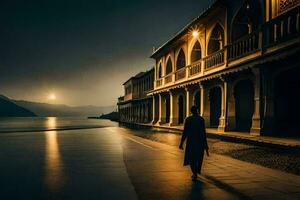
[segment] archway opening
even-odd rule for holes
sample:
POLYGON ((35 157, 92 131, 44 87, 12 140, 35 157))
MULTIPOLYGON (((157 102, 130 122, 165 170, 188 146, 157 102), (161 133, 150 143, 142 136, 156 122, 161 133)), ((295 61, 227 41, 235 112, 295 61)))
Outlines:
POLYGON ((157 75, 158 79, 162 78, 162 68, 161 63, 158 68, 158 74, 157 75))
POLYGON ((213 127, 218 127, 219 123, 219 119, 221 115, 221 88, 219 87, 215 87, 211 89, 209 93, 210 103, 210 126, 213 127))
POLYGON ((194 62, 196 62, 200 60, 202 55, 201 52, 201 46, 199 41, 196 41, 196 42, 193 47, 191 55, 191 60, 192 64, 194 62))
POLYGON ((194 96, 194 100, 193 104, 197 107, 199 114, 200 112, 200 91, 197 91, 194 96))
POLYGON ((242 6, 234 18, 232 24, 232 31, 231 36, 232 41, 235 41, 244 36, 250 34, 254 31, 258 29, 260 23, 261 25, 262 21, 262 12, 260 4, 257 0, 249 0, 244 2, 242 6))
POLYGON ((170 74, 170 72, 171 74, 173 70, 172 63, 172 62, 170 58, 168 58, 166 68, 166 75, 170 74))
POLYGON ((285 136, 295 136, 299 137, 300 135, 299 117, 300 109, 300 92, 299 94, 300 82, 299 78, 300 76, 300 65, 295 68, 287 71, 280 74, 275 80, 275 99, 274 97, 275 103, 275 122, 274 127, 275 125, 279 134, 285 136))
POLYGON ((167 99, 164 101, 166 101, 165 106, 166 104, 166 123, 169 123, 170 121, 170 97, 169 96, 165 98, 167 99))
POLYGON ((178 70, 186 66, 186 61, 185 54, 183 50, 184 49, 180 49, 179 53, 177 57, 176 65, 176 69, 178 70))
POLYGON ((224 31, 220 24, 216 24, 216 25, 213 30, 210 37, 208 45, 208 55, 209 55, 218 51, 222 49, 224 45, 224 31))
POLYGON ((236 130, 244 132, 250 132, 252 123, 252 119, 254 110, 254 92, 253 83, 249 80, 242 80, 237 83, 234 90, 235 94, 235 105, 236 125, 236 130))
POLYGON ((178 124, 182 124, 184 121, 184 99, 183 95, 179 95, 178 100, 178 124))

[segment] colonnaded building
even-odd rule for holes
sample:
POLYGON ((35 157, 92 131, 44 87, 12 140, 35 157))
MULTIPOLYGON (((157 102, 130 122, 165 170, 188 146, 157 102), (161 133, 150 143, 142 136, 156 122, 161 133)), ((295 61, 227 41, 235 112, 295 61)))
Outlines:
POLYGON ((152 97, 147 95, 147 93, 153 90, 154 76, 154 67, 150 70, 145 72, 141 72, 136 75, 128 80, 123 84, 125 93, 125 96, 119 97, 118 102, 118 107, 120 119, 121 122, 142 123, 147 123, 151 122, 153 118, 152 109, 152 97))
MULTIPOLYGON (((189 115, 189 108, 195 104, 199 109, 200 115, 204 117, 207 127, 216 128, 220 131, 238 131, 258 135, 265 135, 272 134, 300 136, 300 128, 298 124, 300 119, 300 50, 300 0, 216 0, 209 8, 183 28, 179 33, 153 52, 151 58, 155 59, 153 88, 147 91, 147 101, 152 98, 152 105, 148 104, 148 108, 140 107, 123 111, 124 103, 119 101, 121 120, 143 122, 136 119, 148 115, 146 122, 149 121, 150 109, 152 109, 152 124, 159 126, 180 126, 184 121, 185 117, 189 115)), ((126 96, 132 91, 125 86, 126 95, 122 98, 127 102, 126 96)))

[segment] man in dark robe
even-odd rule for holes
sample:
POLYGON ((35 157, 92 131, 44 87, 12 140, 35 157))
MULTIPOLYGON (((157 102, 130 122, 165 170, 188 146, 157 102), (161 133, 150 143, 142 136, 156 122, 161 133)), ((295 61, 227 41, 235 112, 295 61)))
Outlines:
POLYGON ((191 111, 192 115, 186 118, 185 120, 184 129, 181 140, 179 148, 183 150, 183 145, 185 141, 186 140, 187 140, 186 145, 184 161, 184 166, 189 165, 190 165, 193 175, 192 177, 194 181, 195 180, 197 179, 197 174, 201 174, 201 170, 203 159, 205 149, 207 153, 208 156, 208 147, 204 120, 200 115, 199 117, 198 111, 196 106, 192 106, 191 111))

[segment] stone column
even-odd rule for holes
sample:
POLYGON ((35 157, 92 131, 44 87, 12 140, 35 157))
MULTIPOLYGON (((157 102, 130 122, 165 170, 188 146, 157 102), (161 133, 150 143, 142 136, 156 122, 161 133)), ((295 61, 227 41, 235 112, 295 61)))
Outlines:
MULTIPOLYGON (((260 69, 258 68, 253 68, 252 71, 254 75, 254 113, 252 119, 252 126, 250 132, 251 135, 260 135, 261 131, 261 127, 260 112, 260 106, 261 102, 260 93, 261 89, 260 80, 260 69)), ((273 116, 274 116, 274 112, 269 113, 273 116)), ((271 102, 270 100, 269 103, 271 102)), ((274 106, 273 104, 272 107, 274 106)))
POLYGON ((179 125, 178 124, 178 114, 177 116, 178 110, 178 99, 176 93, 174 91, 170 91, 170 121, 169 126, 179 125))
POLYGON ((201 108, 200 115, 204 118, 206 127, 210 127, 210 107, 209 94, 209 90, 205 85, 200 83, 201 93, 201 108))
POLYGON ((227 84, 227 109, 226 131, 230 131, 235 130, 236 126, 236 116, 235 105, 235 101, 234 92, 233 83, 228 81, 227 84))
POLYGON ((166 104, 164 95, 161 92, 159 95, 159 122, 158 120, 159 125, 165 124, 166 122, 166 104))
POLYGON ((192 98, 191 97, 191 93, 188 87, 185 88, 186 94, 186 117, 190 115, 191 100, 192 98))
POLYGON ((156 106, 155 95, 153 95, 152 98, 152 122, 150 123, 155 124, 155 119, 156 111, 155 113, 156 109, 154 108, 156 108, 155 104, 156 106))
POLYGON ((222 78, 223 84, 223 86, 221 90, 222 94, 221 95, 221 115, 219 119, 219 123, 218 130, 223 132, 224 130, 225 132, 226 122, 226 115, 227 99, 228 83, 223 79, 222 78))

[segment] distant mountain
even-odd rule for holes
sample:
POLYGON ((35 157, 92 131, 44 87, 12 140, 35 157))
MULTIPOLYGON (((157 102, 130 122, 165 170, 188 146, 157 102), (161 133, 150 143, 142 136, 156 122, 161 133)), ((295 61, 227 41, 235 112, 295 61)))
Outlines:
POLYGON ((53 116, 58 117, 79 116, 85 117, 90 116, 99 116, 103 114, 109 113, 115 110, 116 110, 116 106, 105 106, 101 107, 97 106, 77 106, 79 107, 56 104, 51 104, 34 102, 19 100, 14 100, 10 99, 10 101, 14 102, 16 104, 33 112, 37 115, 41 117, 53 116))
POLYGON ((16 104, 12 101, 6 97, 1 95, 0 96, 0 117, 33 117, 37 116, 36 114, 29 110, 23 107, 16 104))

